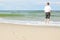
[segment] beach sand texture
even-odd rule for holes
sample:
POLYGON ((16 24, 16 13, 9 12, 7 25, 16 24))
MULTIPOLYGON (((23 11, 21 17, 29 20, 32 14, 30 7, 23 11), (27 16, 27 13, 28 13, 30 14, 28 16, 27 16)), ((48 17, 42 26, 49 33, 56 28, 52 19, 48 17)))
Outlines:
POLYGON ((60 40, 60 28, 58 27, 54 27, 50 26, 52 27, 44 26, 38 26, 26 25, 22 25, 10 24, 0 23, 0 40, 60 40))

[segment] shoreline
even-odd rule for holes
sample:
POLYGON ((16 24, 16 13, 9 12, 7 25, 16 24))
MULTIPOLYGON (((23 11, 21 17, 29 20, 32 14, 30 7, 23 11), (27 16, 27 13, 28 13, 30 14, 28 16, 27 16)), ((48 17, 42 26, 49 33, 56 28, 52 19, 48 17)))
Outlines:
POLYGON ((6 23, 0 23, 0 25, 5 26, 3 25, 7 26, 6 25, 10 26, 8 25, 19 26, 23 26, 27 27, 25 26, 29 27, 27 26, 34 27, 41 27, 44 28, 42 27, 46 28, 44 27, 49 28, 60 28, 60 26, 56 26, 52 25, 54 26, 50 25, 46 24, 48 25, 30 25, 22 24, 18 24, 6 23))

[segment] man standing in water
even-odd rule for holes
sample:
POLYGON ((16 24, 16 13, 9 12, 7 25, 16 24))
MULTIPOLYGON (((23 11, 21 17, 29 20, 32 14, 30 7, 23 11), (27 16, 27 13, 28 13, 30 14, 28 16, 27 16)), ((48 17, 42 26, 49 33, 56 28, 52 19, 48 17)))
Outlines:
POLYGON ((48 23, 49 23, 50 19, 50 14, 51 10, 50 3, 48 1, 44 9, 45 15, 46 13, 46 18, 45 22, 48 23))

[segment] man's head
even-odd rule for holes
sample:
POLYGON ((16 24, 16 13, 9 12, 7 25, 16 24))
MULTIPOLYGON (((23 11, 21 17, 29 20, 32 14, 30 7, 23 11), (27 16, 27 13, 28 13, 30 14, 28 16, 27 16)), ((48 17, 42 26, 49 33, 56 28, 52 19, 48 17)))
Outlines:
POLYGON ((50 5, 49 1, 48 3, 47 1, 47 5, 50 5))

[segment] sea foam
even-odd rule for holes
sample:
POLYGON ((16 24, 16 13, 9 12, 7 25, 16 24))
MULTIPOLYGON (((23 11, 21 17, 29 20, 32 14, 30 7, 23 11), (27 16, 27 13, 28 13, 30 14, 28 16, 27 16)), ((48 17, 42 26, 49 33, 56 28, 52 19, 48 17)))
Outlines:
POLYGON ((16 24, 27 25, 41 25, 45 26, 43 25, 54 26, 60 26, 60 22, 58 21, 51 21, 47 24, 43 21, 35 21, 23 20, 12 20, 8 19, 0 18, 0 23, 7 23, 16 24))

